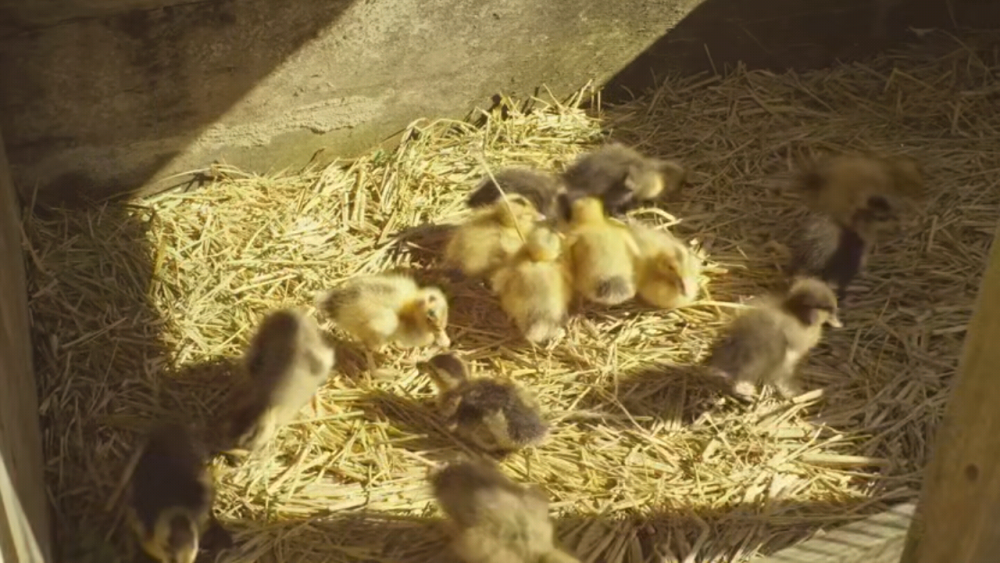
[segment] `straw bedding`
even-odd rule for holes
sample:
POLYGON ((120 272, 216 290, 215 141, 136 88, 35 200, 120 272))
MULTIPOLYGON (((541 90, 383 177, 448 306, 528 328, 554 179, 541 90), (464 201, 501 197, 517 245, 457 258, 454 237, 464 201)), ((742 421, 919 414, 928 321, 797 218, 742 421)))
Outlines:
MULTIPOLYGON (((450 337, 478 373, 508 374, 538 394, 555 429, 547 444, 503 462, 510 476, 545 487, 564 542, 585 561, 743 561, 801 540, 821 526, 837 524, 915 497, 929 442, 942 412, 1000 206, 997 140, 1000 118, 994 36, 975 38, 972 43, 931 35, 921 47, 848 66, 800 75, 736 70, 724 76, 669 78, 657 91, 594 117, 577 108, 579 99, 490 116, 484 124, 417 121, 398 148, 317 170, 257 176, 219 167, 210 185, 92 211, 38 214, 25 222, 48 479, 61 534, 58 543, 73 561, 112 561, 127 543, 118 501, 121 474, 138 432, 164 418, 203 421, 221 401, 237 358, 260 317, 273 307, 312 307, 314 294, 351 276, 402 266, 443 287, 451 302, 450 337), (604 140, 604 132, 649 153, 680 159, 694 170, 692 185, 677 202, 639 216, 698 243, 708 258, 703 299, 691 307, 664 314, 632 303, 610 310, 590 307, 570 321, 566 342, 535 350, 521 341, 492 296, 474 283, 448 281, 433 268, 445 224, 462 219, 464 196, 482 174, 481 155, 492 169, 523 163, 556 169, 604 140), (912 154, 925 165, 931 194, 910 236, 880 246, 841 315, 846 327, 832 331, 802 371, 810 389, 824 388, 790 405, 771 398, 746 411, 719 399, 716 391, 684 368, 702 357, 717 330, 748 297, 781 287, 782 239, 799 211, 783 185, 796 154, 836 149, 873 149, 912 154)), ((431 406, 432 386, 412 368, 422 351, 380 357, 393 377, 372 379, 362 375, 363 355, 345 342, 330 382, 268 451, 242 466, 215 462, 219 517, 237 532, 239 547, 224 556, 227 561, 449 561, 425 480, 428 467, 467 452, 445 433, 431 406)))

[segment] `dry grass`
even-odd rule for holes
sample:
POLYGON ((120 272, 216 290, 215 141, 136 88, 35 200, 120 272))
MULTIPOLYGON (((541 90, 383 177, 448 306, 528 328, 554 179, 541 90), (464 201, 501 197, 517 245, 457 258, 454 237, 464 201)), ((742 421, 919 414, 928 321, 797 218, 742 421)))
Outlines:
MULTIPOLYGON (((941 416, 1000 205, 1000 100, 994 52, 938 36, 921 49, 826 71, 799 75, 738 71, 725 76, 672 79, 648 96, 593 119, 571 105, 541 105, 477 127, 455 122, 417 122, 396 152, 370 154, 344 167, 262 177, 223 169, 217 182, 197 191, 170 194, 96 211, 35 216, 26 222, 48 481, 69 560, 111 561, 123 540, 119 506, 109 502, 138 430, 164 417, 201 421, 221 401, 236 358, 262 314, 280 305, 311 307, 314 294, 353 275, 403 265, 442 285, 451 300, 453 345, 483 369, 511 375, 538 394, 556 426, 550 442, 504 463, 511 476, 546 487, 565 542, 587 561, 742 561, 799 540, 814 531, 914 497, 932 433, 941 416), (522 163, 557 168, 602 140, 602 122, 618 138, 655 154, 680 158, 695 169, 694 186, 670 209, 682 237, 699 239, 709 257, 708 296, 688 309, 663 314, 632 304, 611 310, 592 308, 571 320, 568 341, 547 351, 523 345, 489 293, 472 283, 449 283, 432 268, 442 231, 420 225, 449 223, 462 217, 464 195, 482 173, 477 160, 482 153, 491 167, 522 163), (845 328, 832 332, 803 371, 810 386, 826 390, 791 405, 768 399, 748 411, 720 402, 712 389, 686 372, 741 300, 781 285, 779 239, 800 211, 780 187, 796 153, 843 147, 909 152, 925 164, 933 191, 913 237, 880 247, 843 313, 845 328)), ((243 542, 225 561, 446 561, 424 481, 428 466, 461 454, 465 448, 446 435, 428 402, 433 390, 412 366, 419 352, 384 359, 398 374, 385 382, 357 375, 362 356, 345 344, 338 357, 339 369, 320 395, 319 407, 282 432, 273 450, 240 467, 216 461, 220 514, 243 542)), ((650 222, 667 222, 663 214, 646 213, 650 222)))

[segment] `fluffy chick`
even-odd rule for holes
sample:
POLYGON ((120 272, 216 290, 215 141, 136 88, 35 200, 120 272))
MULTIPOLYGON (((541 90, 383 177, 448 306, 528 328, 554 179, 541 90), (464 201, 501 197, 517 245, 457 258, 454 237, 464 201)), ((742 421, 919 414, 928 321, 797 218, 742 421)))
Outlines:
POLYGON ((226 446, 252 451, 257 449, 270 439, 281 426, 291 422, 327 380, 335 361, 335 351, 325 340, 317 323, 311 318, 293 310, 277 310, 265 316, 250 342, 244 356, 245 379, 240 398, 226 423, 226 446))
POLYGON ((538 444, 547 436, 549 427, 540 414, 540 406, 531 394, 510 380, 499 378, 470 378, 466 363, 453 354, 439 354, 428 361, 418 363, 418 369, 430 377, 439 391, 438 404, 446 419, 449 430, 469 440, 484 450, 490 452, 509 452, 538 444))
POLYGON ((533 204, 523 195, 513 194, 507 196, 506 201, 500 198, 485 208, 474 211, 472 217, 457 227, 450 238, 445 250, 445 263, 450 267, 458 268, 464 275, 472 277, 488 276, 513 255, 522 245, 525 237, 529 235, 536 221, 540 220, 541 216, 533 204))
POLYGON ((562 256, 562 241, 557 233, 547 227, 538 227, 530 234, 524 246, 502 267, 492 276, 491 287, 499 296, 502 309, 514 322, 526 340, 533 343, 542 343, 561 338, 565 333, 564 327, 572 294, 572 282, 562 256))
POLYGON ((618 143, 611 143, 581 156, 563 172, 563 180, 566 184, 570 200, 588 196, 601 198, 606 210, 614 216, 623 213, 637 202, 656 200, 679 191, 686 177, 686 169, 677 162, 648 157, 635 150, 618 143))
POLYGON ((842 325, 837 315, 837 300, 832 290, 822 281, 812 278, 801 278, 796 281, 781 299, 768 298, 735 318, 714 345, 706 363, 713 374, 729 382, 735 395, 746 400, 752 399, 760 383, 772 385, 783 397, 789 399, 801 393, 795 378, 796 368, 802 360, 820 341, 824 324, 838 328, 842 325))
POLYGON ((440 289, 432 286, 420 287, 411 277, 400 274, 382 274, 357 277, 319 296, 317 302, 318 308, 331 317, 338 326, 365 346, 369 369, 374 367, 372 353, 390 344, 403 348, 425 347, 434 344, 443 348, 450 347, 450 340, 446 333, 449 311, 447 299, 440 289))
POLYGON ((215 537, 220 548, 231 544, 231 537, 212 516, 214 492, 207 466, 207 452, 193 437, 185 427, 177 424, 165 424, 151 431, 140 449, 135 467, 129 482, 128 497, 128 519, 144 552, 160 563, 194 563, 203 539, 215 537))
POLYGON ((495 465, 484 460, 454 462, 430 476, 432 491, 439 505, 449 520, 452 550, 466 563, 574 563, 580 561, 561 549, 556 543, 553 526, 548 514, 548 498, 536 487, 525 487, 510 480, 495 465))
POLYGON ((641 253, 628 228, 623 224, 605 216, 603 205, 600 199, 589 197, 573 201, 572 216, 569 228, 568 257, 574 287, 585 299, 605 305, 617 305, 634 297, 636 292, 635 275, 635 262, 641 253))
POLYGON ((656 307, 664 309, 672 309, 689 304, 696 300, 700 290, 698 280, 702 265, 700 258, 686 245, 667 231, 656 230, 633 222, 629 227, 639 249, 639 258, 636 262, 637 293, 642 300, 656 307))
POLYGON ((838 156, 810 165, 798 175, 794 186, 804 197, 811 210, 794 234, 790 267, 791 275, 817 277, 836 286, 838 300, 846 299, 847 287, 863 268, 871 248, 881 235, 900 232, 905 209, 922 196, 923 186, 920 169, 916 162, 906 157, 880 157, 865 155, 838 156))
POLYGON ((501 192, 496 183, 508 196, 516 194, 524 197, 534 205, 546 218, 553 219, 559 215, 559 196, 565 193, 565 186, 559 176, 524 167, 510 167, 495 172, 493 176, 496 182, 488 176, 480 182, 467 199, 467 206, 471 208, 481 208, 492 205, 501 199, 501 192))
POLYGON ((903 156, 882 156, 870 154, 850 154, 835 156, 808 163, 797 173, 793 181, 793 188, 803 196, 807 205, 815 211, 826 215, 842 225, 849 226, 855 221, 858 213, 878 213, 883 220, 897 217, 904 209, 923 197, 925 189, 921 167, 914 159, 903 156))
POLYGON ((856 223, 858 228, 852 228, 841 225, 828 216, 817 213, 810 213, 796 232, 790 248, 792 253, 789 270, 792 276, 816 277, 836 287, 838 301, 846 300, 847 289, 856 276, 862 271, 875 238, 874 228, 860 221, 856 223))

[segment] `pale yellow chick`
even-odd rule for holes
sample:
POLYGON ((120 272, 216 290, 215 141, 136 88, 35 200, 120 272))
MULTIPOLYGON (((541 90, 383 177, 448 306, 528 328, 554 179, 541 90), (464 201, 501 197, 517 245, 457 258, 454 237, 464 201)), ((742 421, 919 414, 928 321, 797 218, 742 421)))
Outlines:
POLYGON ((699 278, 702 266, 701 259, 686 245, 667 231, 657 230, 634 222, 629 227, 639 249, 640 256, 636 263, 637 292, 640 298, 647 303, 656 307, 669 310, 689 304, 697 299, 699 292, 699 278))
POLYGON ((495 273, 491 281, 492 290, 499 295, 502 309, 514 322, 527 341, 534 343, 541 343, 562 338, 565 334, 564 326, 568 313, 568 309, 572 296, 572 281, 562 253, 563 245, 559 235, 548 227, 539 227, 530 233, 524 246, 505 264, 495 273))
POLYGON ((571 269, 574 288, 587 300, 604 305, 617 305, 634 297, 636 292, 635 261, 639 256, 639 249, 627 226, 616 220, 606 217, 602 203, 599 199, 588 197, 574 201, 572 207, 572 215, 569 227, 569 249, 568 258, 571 269))
POLYGON ((445 250, 445 263, 450 267, 458 268, 464 275, 471 277, 488 276, 520 249, 525 239, 531 232, 536 222, 542 218, 541 214, 527 198, 519 194, 507 194, 506 199, 498 199, 487 207, 473 212, 471 217, 456 228, 449 241, 445 250))
POLYGON ((379 274, 355 278, 319 296, 318 307, 333 319, 340 328, 365 345, 369 367, 373 366, 372 352, 391 344, 399 348, 411 348, 435 345, 445 349, 451 345, 446 332, 449 311, 447 299, 440 289, 432 286, 420 287, 412 278, 402 274, 379 274))

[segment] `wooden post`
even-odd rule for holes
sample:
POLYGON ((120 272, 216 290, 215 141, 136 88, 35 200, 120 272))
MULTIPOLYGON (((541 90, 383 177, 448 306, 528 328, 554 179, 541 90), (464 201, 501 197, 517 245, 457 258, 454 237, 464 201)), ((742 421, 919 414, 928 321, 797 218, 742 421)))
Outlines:
POLYGON ((26 286, 17 198, 11 180, 2 139, 0 137, 0 458, 16 492, 16 498, 0 496, 0 563, 42 563, 38 559, 51 560, 51 543, 38 414, 38 404, 32 360, 26 286), (41 557, 26 550, 24 542, 27 530, 32 532, 42 553, 41 557), (30 529, 23 522, 26 516, 30 529))
POLYGON ((986 272, 982 281, 944 421, 937 435, 932 458, 926 470, 921 498, 918 504, 917 517, 909 533, 901 563, 992 563, 1000 561, 1000 228, 995 235, 986 272))

